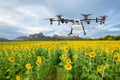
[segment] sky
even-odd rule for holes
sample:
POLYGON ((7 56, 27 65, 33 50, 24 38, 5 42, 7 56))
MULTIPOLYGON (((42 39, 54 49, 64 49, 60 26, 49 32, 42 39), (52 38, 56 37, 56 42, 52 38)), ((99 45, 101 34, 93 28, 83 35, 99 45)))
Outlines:
POLYGON ((107 15, 106 23, 104 26, 100 26, 99 23, 90 22, 92 23, 89 25, 88 26, 85 22, 84 24, 87 34, 85 37, 82 30, 73 30, 74 35, 79 35, 79 37, 84 37, 82 38, 90 37, 92 38, 103 37, 106 35, 110 35, 119 36, 120 34, 120 9, 119 4, 120 6, 120 0, 0 0, 0 37, 4 38, 13 39, 14 39, 20 36, 28 36, 31 34, 36 34, 41 32, 45 35, 48 36, 52 36, 55 34, 62 36, 67 36, 70 31, 72 24, 67 24, 57 25, 57 22, 56 22, 52 25, 50 25, 48 20, 44 20, 48 18, 54 17, 59 14, 62 14, 64 18, 73 19, 82 19, 84 18, 80 15, 83 14, 93 14, 89 17, 91 18, 95 18, 103 15, 107 15))

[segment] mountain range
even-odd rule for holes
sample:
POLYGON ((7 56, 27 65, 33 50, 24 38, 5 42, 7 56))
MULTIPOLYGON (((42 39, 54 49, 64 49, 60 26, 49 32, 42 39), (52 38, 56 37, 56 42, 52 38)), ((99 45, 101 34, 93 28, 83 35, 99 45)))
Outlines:
POLYGON ((6 38, 0 38, 0 41, 8 41, 8 39, 6 38))
MULTIPOLYGON (((120 36, 116 36, 106 35, 105 37, 101 38, 93 38, 95 39, 89 38, 81 38, 77 35, 67 36, 60 36, 56 34, 55 33, 52 37, 50 36, 46 36, 41 32, 37 34, 31 34, 28 36, 22 36, 15 38, 17 39, 12 40, 11 41, 15 41, 14 40, 19 41, 30 41, 43 40, 120 40, 120 36)), ((10 41, 10 40, 5 38, 0 38, 0 41, 10 41)))
POLYGON ((28 36, 22 36, 15 39, 16 40, 70 40, 75 39, 73 40, 79 39, 83 39, 78 36, 60 36, 56 34, 51 37, 50 36, 46 36, 42 33, 41 32, 37 34, 32 34, 27 37, 28 36))

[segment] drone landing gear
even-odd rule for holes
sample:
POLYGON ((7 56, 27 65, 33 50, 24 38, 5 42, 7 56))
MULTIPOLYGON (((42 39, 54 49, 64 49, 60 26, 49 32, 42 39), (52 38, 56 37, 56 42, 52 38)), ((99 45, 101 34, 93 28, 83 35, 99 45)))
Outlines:
POLYGON ((73 29, 72 27, 71 30, 69 34, 68 35, 68 36, 74 34, 72 33, 73 29))
POLYGON ((84 28, 84 26, 82 22, 81 23, 84 33, 84 36, 87 34, 84 28))
MULTIPOLYGON (((81 21, 82 28, 84 32, 84 36, 87 34, 84 28, 84 26, 82 22, 81 21)), ((73 34, 73 27, 71 27, 70 33, 67 35, 69 36, 73 34)))

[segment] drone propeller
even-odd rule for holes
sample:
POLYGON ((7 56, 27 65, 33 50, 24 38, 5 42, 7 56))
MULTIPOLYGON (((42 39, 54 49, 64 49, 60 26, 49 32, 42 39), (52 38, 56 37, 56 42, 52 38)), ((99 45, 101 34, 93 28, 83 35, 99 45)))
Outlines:
POLYGON ((93 14, 91 14, 80 14, 83 16, 89 16, 93 14))
POLYGON ((109 17, 105 15, 103 16, 99 16, 104 20, 107 18, 105 17, 109 17))
POLYGON ((56 15, 56 16, 60 21, 62 16, 62 15, 56 15))
POLYGON ((57 14, 59 15, 55 15, 58 16, 63 16, 61 14, 57 14))
POLYGON ((49 18, 44 20, 49 20, 50 21, 50 25, 54 24, 52 23, 54 20, 54 18, 49 18))
POLYGON ((58 18, 57 22, 58 20, 58 25, 60 25, 60 22, 64 23, 62 19, 62 15, 56 15, 57 19, 58 18))
POLYGON ((46 18, 48 19, 44 19, 47 20, 54 20, 56 18, 46 18))
POLYGON ((87 17, 93 14, 81 14, 84 18, 85 21, 89 18, 87 17))

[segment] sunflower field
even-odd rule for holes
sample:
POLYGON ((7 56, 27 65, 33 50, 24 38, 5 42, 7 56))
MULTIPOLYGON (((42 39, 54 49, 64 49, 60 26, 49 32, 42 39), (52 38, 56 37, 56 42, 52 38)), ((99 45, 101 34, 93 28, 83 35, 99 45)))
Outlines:
POLYGON ((120 41, 23 41, 21 42, 0 42, 0 80, 120 80, 120 41))

